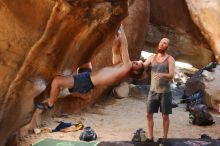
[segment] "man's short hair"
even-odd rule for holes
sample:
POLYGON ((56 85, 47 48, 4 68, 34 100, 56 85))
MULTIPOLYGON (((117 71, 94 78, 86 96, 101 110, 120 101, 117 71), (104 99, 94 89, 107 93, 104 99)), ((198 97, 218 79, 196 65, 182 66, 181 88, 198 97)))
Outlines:
POLYGON ((142 62, 141 65, 142 65, 140 69, 139 69, 137 74, 135 74, 133 68, 132 71, 130 73, 130 77, 133 78, 137 78, 137 79, 142 77, 143 73, 145 69, 144 70, 144 65, 142 62))

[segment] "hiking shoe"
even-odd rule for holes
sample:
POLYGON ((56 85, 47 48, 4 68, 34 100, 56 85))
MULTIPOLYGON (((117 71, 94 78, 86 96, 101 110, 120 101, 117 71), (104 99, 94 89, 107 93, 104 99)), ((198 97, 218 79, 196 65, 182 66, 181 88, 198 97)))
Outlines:
POLYGON ((161 145, 158 146, 163 146, 167 140, 167 138, 159 138, 157 142, 161 145))
POLYGON ((152 138, 153 139, 147 138, 145 141, 145 143, 154 143, 154 139, 152 138))
POLYGON ((53 108, 53 106, 48 106, 50 105, 46 102, 42 102, 44 103, 37 103, 36 102, 35 107, 39 109, 46 110, 53 108))

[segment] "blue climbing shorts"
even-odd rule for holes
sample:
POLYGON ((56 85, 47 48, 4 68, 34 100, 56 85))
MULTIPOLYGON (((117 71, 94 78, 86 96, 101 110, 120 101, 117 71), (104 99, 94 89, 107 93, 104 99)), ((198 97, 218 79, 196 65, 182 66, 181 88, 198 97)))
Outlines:
POLYGON ((74 86, 68 90, 72 93, 75 92, 83 93, 86 93, 90 91, 90 90, 94 88, 94 86, 91 80, 90 76, 90 72, 83 72, 81 73, 80 73, 76 75, 73 76, 74 80, 74 86))
POLYGON ((92 69, 88 68, 79 68, 78 71, 78 73, 89 72, 91 73, 92 71, 92 69))

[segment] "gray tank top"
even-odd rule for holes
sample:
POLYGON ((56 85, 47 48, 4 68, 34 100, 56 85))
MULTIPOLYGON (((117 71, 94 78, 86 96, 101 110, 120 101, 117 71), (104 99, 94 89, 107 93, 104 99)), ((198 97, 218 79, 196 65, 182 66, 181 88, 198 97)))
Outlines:
POLYGON ((169 72, 168 61, 169 55, 162 63, 158 63, 156 60, 156 56, 155 55, 151 63, 151 84, 150 89, 151 91, 155 91, 157 93, 165 93, 170 92, 170 81, 166 79, 158 79, 160 80, 154 79, 155 72, 156 73, 167 73, 169 72))

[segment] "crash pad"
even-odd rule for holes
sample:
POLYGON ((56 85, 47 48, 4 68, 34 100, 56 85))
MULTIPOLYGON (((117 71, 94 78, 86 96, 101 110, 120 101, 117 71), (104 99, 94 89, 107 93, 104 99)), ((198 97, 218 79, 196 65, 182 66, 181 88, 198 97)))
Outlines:
POLYGON ((220 140, 210 139, 168 139, 167 142, 164 143, 164 146, 220 146, 220 140))
POLYGON ((63 140, 49 139, 45 139, 43 140, 38 142, 34 144, 31 145, 34 146, 97 146, 98 142, 92 142, 76 141, 69 141, 63 140))
MULTIPOLYGON (((156 142, 154 143, 139 143, 133 144, 132 142, 128 141, 112 141, 96 142, 92 142, 74 141, 69 141, 50 139, 45 139, 41 141, 36 143, 37 144, 32 144, 32 146, 157 146, 161 143, 156 142)), ((212 139, 169 139, 162 145, 165 146, 220 146, 220 140, 212 139)))

